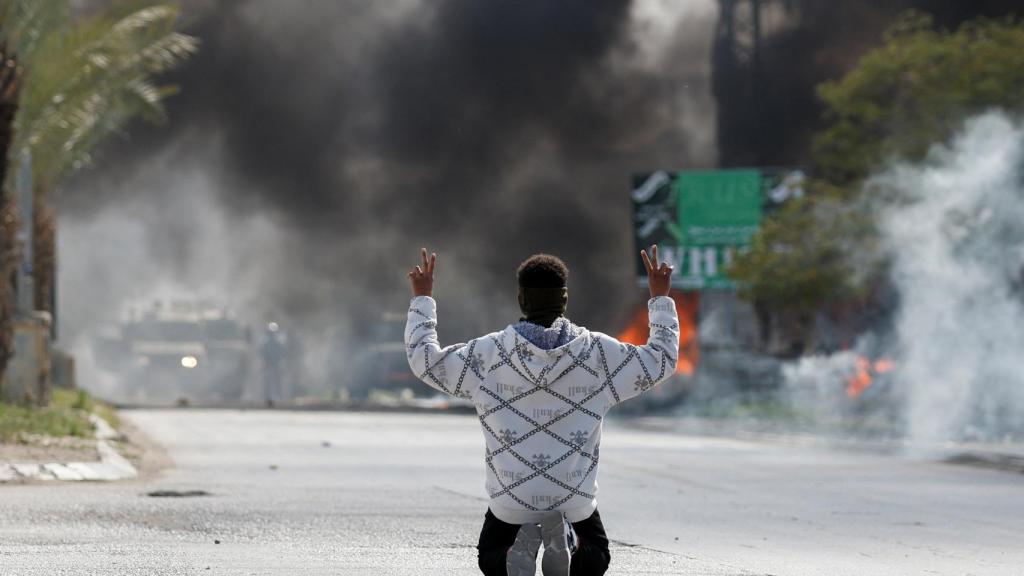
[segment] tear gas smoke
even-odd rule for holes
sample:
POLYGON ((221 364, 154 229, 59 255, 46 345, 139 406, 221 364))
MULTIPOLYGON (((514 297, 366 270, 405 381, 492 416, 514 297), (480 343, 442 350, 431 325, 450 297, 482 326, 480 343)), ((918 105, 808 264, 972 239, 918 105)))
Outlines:
POLYGON ((810 418, 815 428, 823 431, 849 433, 865 436, 894 438, 902 435, 904 400, 897 389, 898 382, 893 378, 892 342, 871 332, 861 336, 853 348, 830 354, 816 354, 781 364, 782 383, 781 400, 801 416, 810 418))
POLYGON ((907 435, 915 444, 1024 431, 1024 290, 1024 179, 1024 127, 999 114, 993 113, 972 120, 950 147, 936 147, 922 166, 901 165, 877 177, 873 183, 894 190, 906 201, 882 216, 882 230, 893 254, 892 276, 902 295, 895 333, 900 359, 894 375, 905 386, 907 435))
POLYGON ((899 164, 872 178, 867 185, 896 200, 879 209, 877 221, 891 261, 891 281, 898 292, 899 305, 891 333, 865 335, 853 350, 802 359, 783 368, 787 401, 821 421, 834 422, 851 417, 887 420, 881 426, 901 431, 913 449, 927 449, 947 440, 992 440, 1024 434, 1024 231, 1024 127, 1001 114, 990 113, 970 121, 950 146, 936 146, 920 164, 899 164), (866 391, 867 402, 851 403, 851 381, 861 368, 875 380, 866 391), (879 363, 873 358, 892 357, 879 363))
POLYGON ((482 3, 469 0, 378 2, 364 0, 303 2, 300 6, 274 0, 244 0, 226 3, 186 2, 186 14, 203 43, 200 54, 171 78, 184 90, 170 101, 170 125, 135 130, 131 140, 106 151, 101 166, 68 186, 61 196, 59 304, 63 339, 75 341, 99 324, 117 319, 122 304, 170 294, 210 296, 252 319, 278 319, 305 332, 311 370, 318 371, 360 338, 384 311, 404 311, 407 295, 405 272, 422 244, 439 251, 437 295, 442 311, 442 338, 452 342, 497 329, 517 317, 513 270, 524 257, 541 250, 561 254, 573 270, 570 316, 604 330, 617 329, 641 294, 633 283, 628 174, 653 167, 709 167, 715 162, 714 104, 710 94, 710 54, 716 11, 714 0, 635 0, 482 3))

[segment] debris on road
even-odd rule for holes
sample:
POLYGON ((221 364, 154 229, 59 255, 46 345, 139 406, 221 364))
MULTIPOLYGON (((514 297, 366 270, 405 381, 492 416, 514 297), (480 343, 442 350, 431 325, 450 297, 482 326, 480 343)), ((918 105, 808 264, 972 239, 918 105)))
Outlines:
POLYGON ((175 498, 196 497, 211 496, 212 494, 204 490, 156 490, 147 493, 147 496, 161 498, 175 498))
POLYGON ((1013 455, 987 451, 972 451, 957 453, 947 457, 944 461, 950 464, 962 465, 979 467, 1024 474, 1024 456, 1013 455))

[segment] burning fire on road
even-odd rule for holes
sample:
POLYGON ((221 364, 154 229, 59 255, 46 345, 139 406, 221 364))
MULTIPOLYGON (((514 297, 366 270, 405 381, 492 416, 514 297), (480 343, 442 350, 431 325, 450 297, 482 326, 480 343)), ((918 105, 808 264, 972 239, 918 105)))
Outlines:
POLYGON ((891 359, 883 358, 873 361, 866 357, 858 356, 855 362, 855 373, 847 380, 846 395, 852 399, 860 397, 871 386, 878 375, 888 373, 894 369, 895 364, 891 359))
MULTIPOLYGON (((690 376, 694 374, 699 361, 699 350, 697 336, 696 320, 699 303, 699 294, 695 292, 673 292, 669 295, 675 302, 679 317, 680 327, 679 358, 676 367, 676 373, 681 375, 690 376)), ((646 304, 639 307, 632 313, 628 326, 616 336, 620 341, 637 345, 646 344, 649 336, 648 313, 646 304)))

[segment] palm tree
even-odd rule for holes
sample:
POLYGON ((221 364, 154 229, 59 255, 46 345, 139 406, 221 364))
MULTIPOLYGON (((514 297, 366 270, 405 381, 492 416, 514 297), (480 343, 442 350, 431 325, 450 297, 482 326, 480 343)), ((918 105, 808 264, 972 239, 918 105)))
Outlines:
POLYGON ((0 37, 0 359, 0 378, 6 365, 7 351, 11 349, 11 333, 9 328, 13 311, 13 304, 11 284, 16 259, 12 249, 15 231, 7 210, 9 204, 6 192, 6 187, 1 184, 6 181, 8 163, 7 159, 13 140, 14 123, 18 108, 18 102, 22 86, 23 70, 15 57, 10 54, 7 43, 0 37))
POLYGON ((197 49, 196 39, 175 31, 180 11, 174 6, 151 1, 140 2, 79 20, 71 27, 53 32, 40 39, 33 60, 41 64, 30 68, 16 125, 16 146, 30 150, 32 154, 35 208, 34 260, 36 309, 52 312, 55 260, 55 224, 54 191, 61 179, 92 162, 92 155, 98 144, 111 136, 123 132, 129 121, 140 116, 155 123, 165 120, 164 99, 176 91, 174 87, 155 85, 152 78, 180 64, 197 49))
MULTIPOLYGON (((130 121, 137 117, 159 122, 165 119, 163 100, 177 90, 172 86, 156 85, 154 78, 178 65, 197 50, 197 39, 177 32, 179 9, 174 5, 153 0, 123 1, 92 15, 74 18, 68 0, 0 0, 0 40, 16 43, 15 76, 17 89, 0 103, 0 183, 5 184, 0 203, 4 212, 0 280, 12 278, 17 252, 15 237, 17 223, 7 189, 6 167, 11 152, 26 150, 31 152, 35 216, 33 237, 36 309, 51 311, 55 272, 55 226, 54 189, 70 173, 91 164, 97 146, 112 135, 123 133, 130 121)), ((10 325, 12 298, 10 282, 0 281, 0 375, 10 354, 10 325)))

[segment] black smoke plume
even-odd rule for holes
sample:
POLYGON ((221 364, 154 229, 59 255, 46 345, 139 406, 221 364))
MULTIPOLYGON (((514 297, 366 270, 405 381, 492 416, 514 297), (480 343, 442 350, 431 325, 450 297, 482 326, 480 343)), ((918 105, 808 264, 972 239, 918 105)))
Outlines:
POLYGON ((437 293, 442 313, 442 336, 449 342, 499 328, 516 317, 514 270, 519 261, 537 250, 557 253, 572 267, 570 316, 596 329, 615 332, 644 293, 634 285, 628 194, 629 173, 642 170, 802 164, 820 113, 813 86, 850 68, 903 8, 923 8, 948 28, 976 15, 1002 16, 1017 8, 1010 0, 773 1, 756 65, 736 60, 725 43, 719 7, 732 2, 649 0, 496 0, 343 0, 241 0, 213 3, 186 1, 187 28, 204 42, 200 55, 169 78, 183 89, 171 102, 168 126, 133 126, 132 137, 101 152, 96 167, 62 190, 59 304, 63 335, 70 340, 114 318, 126 301, 195 290, 224 301, 252 320, 279 319, 304 328, 313 340, 337 333, 330 346, 363 340, 384 311, 403 311, 407 294, 404 274, 422 244, 440 252, 437 293))
POLYGON ((405 274, 423 244, 440 253, 436 291, 441 308, 442 336, 450 342, 500 328, 517 317, 514 271, 521 260, 538 250, 561 255, 572 269, 569 315, 595 329, 614 332, 644 293, 634 285, 628 189, 631 171, 713 166, 715 154, 708 72, 715 4, 702 0, 686 6, 654 2, 645 14, 630 0, 498 1, 446 0, 427 2, 237 0, 233 2, 186 4, 190 32, 202 40, 201 54, 169 78, 183 89, 170 103, 170 125, 136 128, 131 139, 105 150, 97 167, 66 188, 62 200, 64 262, 62 302, 71 335, 108 318, 122 299, 145 295, 144 287, 214 285, 231 304, 256 317, 278 316, 317 331, 339 330, 349 342, 362 338, 384 311, 404 311, 408 292, 405 274), (107 287, 85 298, 85 278, 101 278, 107 287))

